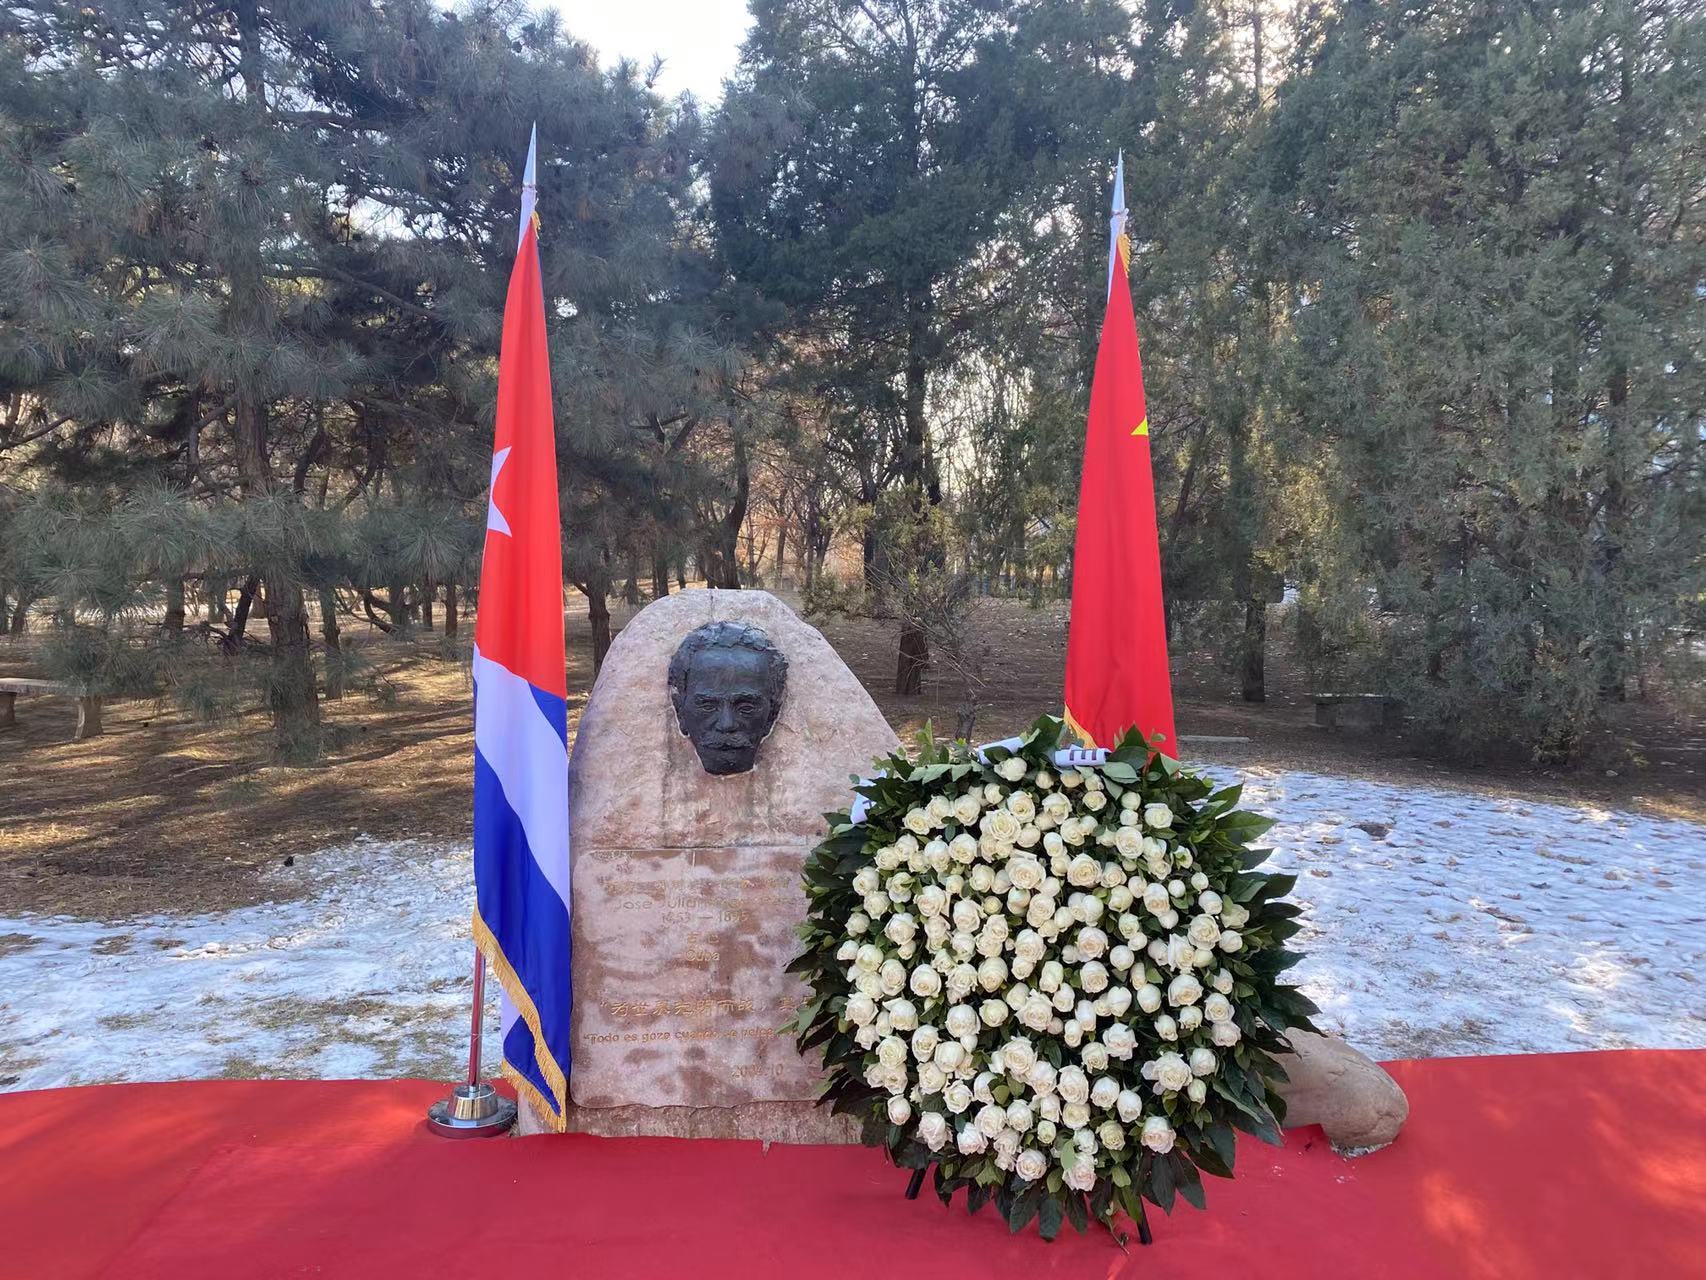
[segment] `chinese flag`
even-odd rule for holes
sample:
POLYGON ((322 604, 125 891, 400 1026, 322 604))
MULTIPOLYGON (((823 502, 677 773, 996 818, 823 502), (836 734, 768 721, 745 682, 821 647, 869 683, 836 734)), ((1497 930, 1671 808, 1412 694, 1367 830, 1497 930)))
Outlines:
POLYGON ((1110 287, 1091 392, 1077 524, 1065 682, 1065 712, 1068 725, 1087 745, 1111 747, 1134 725, 1162 753, 1177 758, 1149 436, 1139 348, 1128 278, 1129 243, 1123 233, 1123 210, 1116 204, 1115 252, 1111 256, 1110 287))

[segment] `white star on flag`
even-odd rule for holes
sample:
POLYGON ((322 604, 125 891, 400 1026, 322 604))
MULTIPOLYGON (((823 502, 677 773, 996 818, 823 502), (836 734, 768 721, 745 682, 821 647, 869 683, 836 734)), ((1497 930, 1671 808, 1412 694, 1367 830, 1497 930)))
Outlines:
POLYGON ((509 446, 494 452, 492 463, 486 528, 490 531, 495 531, 510 537, 511 530, 505 517, 495 502, 495 484, 511 450, 509 446))

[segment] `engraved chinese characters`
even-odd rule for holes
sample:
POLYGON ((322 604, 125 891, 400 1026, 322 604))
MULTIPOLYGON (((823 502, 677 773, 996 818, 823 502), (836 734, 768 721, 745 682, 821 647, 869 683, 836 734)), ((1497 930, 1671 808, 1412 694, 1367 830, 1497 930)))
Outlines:
POLYGON ((805 915, 800 875, 806 854, 822 833, 822 814, 849 803, 849 783, 897 741, 864 690, 822 637, 766 592, 683 592, 648 605, 617 636, 580 720, 570 769, 574 955, 573 1127, 601 1131, 788 1136, 766 1131, 786 1103, 807 1114, 817 1089, 818 1063, 801 1058, 789 1038, 778 1034, 804 990, 784 969, 799 949, 795 929, 805 915), (731 699, 766 696, 773 672, 780 708, 728 713, 707 739, 718 765, 739 765, 748 738, 754 751, 746 770, 712 771, 670 694, 670 664, 684 648, 690 661, 676 663, 678 689, 691 692, 709 644, 683 645, 695 634, 730 639, 750 662, 751 689, 728 687, 731 699), (685 1115, 655 1108, 730 1109, 685 1115))

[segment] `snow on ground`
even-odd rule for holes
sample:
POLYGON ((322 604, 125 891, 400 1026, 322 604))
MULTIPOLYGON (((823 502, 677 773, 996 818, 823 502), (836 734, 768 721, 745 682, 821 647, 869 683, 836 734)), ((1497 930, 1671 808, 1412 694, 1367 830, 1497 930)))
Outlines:
MULTIPOLYGON (((1271 865, 1300 874, 1294 897, 1306 905, 1297 978, 1324 1009, 1320 1022, 1377 1058, 1631 1047, 1706 1047, 1706 991, 1697 975, 1706 963, 1706 827, 1631 814, 1295 772, 1246 774, 1245 806, 1276 816, 1271 865)), ((465 1060, 470 957, 470 860, 465 846, 361 840, 272 871, 303 890, 291 899, 202 916, 161 916, 105 924, 54 917, 0 917, 0 1088, 23 1089, 102 1081, 251 1076, 455 1078, 465 1060)), ((1220 765, 1211 772, 1229 782, 1237 772, 1220 765)))

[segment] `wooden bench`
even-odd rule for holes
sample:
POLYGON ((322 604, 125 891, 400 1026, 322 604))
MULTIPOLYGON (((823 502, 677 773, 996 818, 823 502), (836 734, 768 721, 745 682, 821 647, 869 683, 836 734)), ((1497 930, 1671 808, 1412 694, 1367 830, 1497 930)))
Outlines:
POLYGON ((0 677, 0 730, 16 725, 15 701, 19 693, 38 695, 70 697, 76 699, 78 718, 72 741, 79 741, 102 734, 102 695, 89 693, 85 688, 64 682, 28 678, 0 677))
POLYGON ((1387 726, 1391 713, 1401 706, 1401 700, 1392 696, 1373 693, 1351 694, 1333 694, 1319 693, 1314 695, 1315 721, 1318 726, 1330 729, 1353 727, 1381 730, 1387 726))

